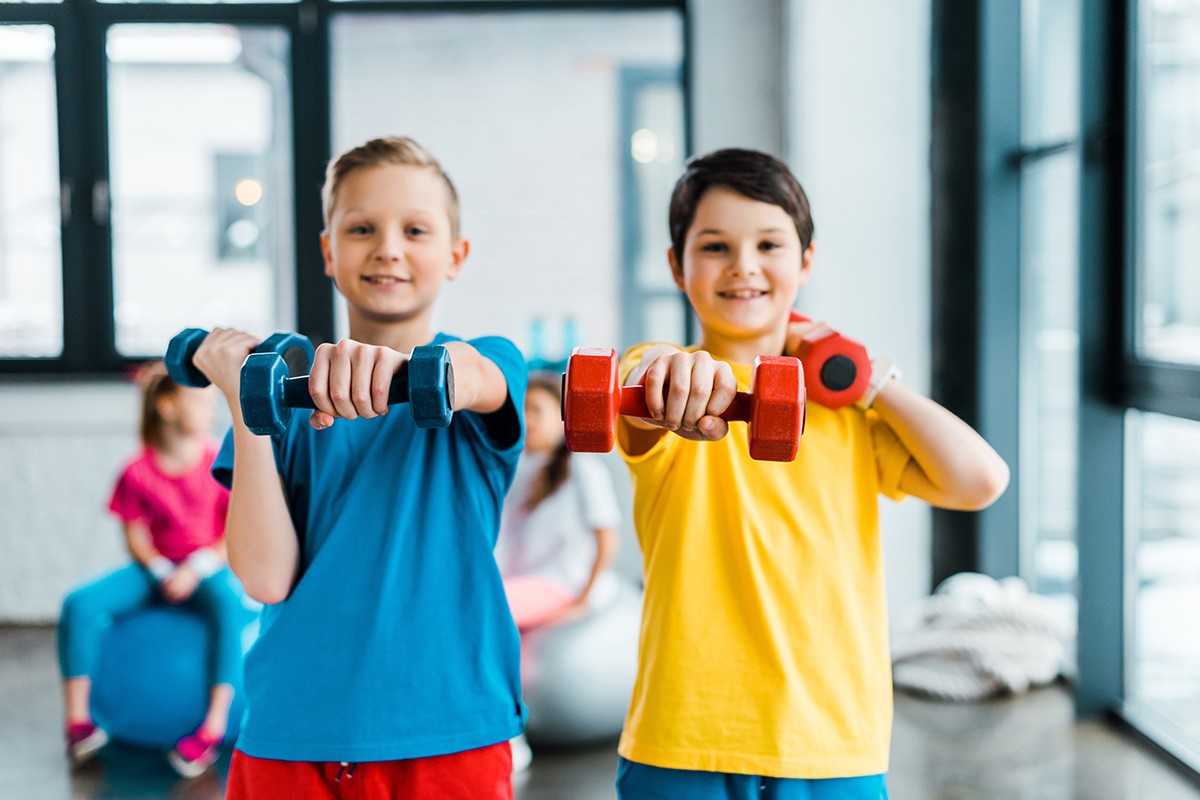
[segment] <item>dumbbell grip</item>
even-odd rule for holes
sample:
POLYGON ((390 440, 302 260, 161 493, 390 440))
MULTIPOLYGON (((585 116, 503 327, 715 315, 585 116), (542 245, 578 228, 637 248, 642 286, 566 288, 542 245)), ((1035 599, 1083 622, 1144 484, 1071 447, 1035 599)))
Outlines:
MULTIPOLYGON (((645 398, 645 387, 642 385, 620 386, 619 415, 648 419, 652 418, 647 406, 645 398)), ((751 408, 752 394, 738 391, 728 408, 720 414, 720 418, 728 422, 748 422, 751 417, 751 408)))
MULTIPOLYGON (((283 403, 285 407, 293 408, 316 409, 316 405, 308 389, 309 375, 283 379, 283 403)), ((409 402, 407 369, 403 368, 393 376, 389 389, 387 403, 391 405, 409 402)))

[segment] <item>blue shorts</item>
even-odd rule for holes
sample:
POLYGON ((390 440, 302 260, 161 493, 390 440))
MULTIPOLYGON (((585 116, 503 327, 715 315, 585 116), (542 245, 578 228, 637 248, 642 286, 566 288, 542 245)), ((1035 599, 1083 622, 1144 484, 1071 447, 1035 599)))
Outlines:
POLYGON ((660 768, 630 761, 621 757, 616 785, 619 800, 749 800, 887 800, 886 774, 857 777, 824 779, 789 779, 727 773, 660 768))

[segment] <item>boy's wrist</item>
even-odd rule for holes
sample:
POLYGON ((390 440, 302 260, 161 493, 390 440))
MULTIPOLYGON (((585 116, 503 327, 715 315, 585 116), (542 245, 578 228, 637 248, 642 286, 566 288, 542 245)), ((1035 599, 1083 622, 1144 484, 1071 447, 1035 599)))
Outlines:
POLYGON ((871 376, 866 390, 860 398, 854 402, 855 406, 864 411, 870 408, 889 381, 893 379, 899 380, 902 375, 900 370, 890 356, 879 356, 871 361, 871 376))

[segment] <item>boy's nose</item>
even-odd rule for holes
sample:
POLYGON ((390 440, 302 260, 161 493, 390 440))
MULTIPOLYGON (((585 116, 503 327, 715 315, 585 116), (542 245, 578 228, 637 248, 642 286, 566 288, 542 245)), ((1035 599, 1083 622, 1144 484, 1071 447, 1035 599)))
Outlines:
POLYGON ((757 250, 753 248, 748 250, 740 249, 735 252, 735 256, 730 263, 728 272, 732 275, 741 276, 755 274, 759 271, 757 259, 757 250))
POLYGON ((389 263, 401 260, 403 252, 399 239, 395 234, 389 233, 384 233, 375 252, 375 259, 382 262, 389 263))

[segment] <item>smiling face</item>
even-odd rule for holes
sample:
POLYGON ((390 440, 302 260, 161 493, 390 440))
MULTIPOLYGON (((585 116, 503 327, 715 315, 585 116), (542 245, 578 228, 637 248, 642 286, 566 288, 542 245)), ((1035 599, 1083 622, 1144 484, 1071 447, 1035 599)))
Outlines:
POLYGON ((428 327, 434 303, 444 281, 456 278, 469 249, 466 239, 453 238, 446 184, 434 168, 387 163, 354 170, 342 180, 331 208, 327 230, 321 236, 326 275, 332 278, 348 303, 352 337, 359 338, 355 330, 365 325, 387 325, 405 323, 428 327))
POLYGON ((799 288, 809 279, 813 247, 803 248, 793 219, 779 206, 750 199, 724 186, 713 186, 702 195, 684 241, 681 264, 672 249, 668 255, 677 286, 686 293, 702 327, 701 347, 720 357, 749 364, 755 355, 781 353, 789 314, 799 288))

